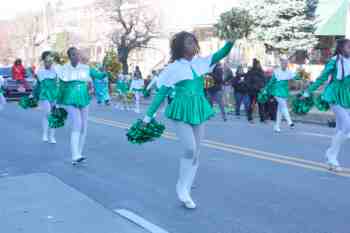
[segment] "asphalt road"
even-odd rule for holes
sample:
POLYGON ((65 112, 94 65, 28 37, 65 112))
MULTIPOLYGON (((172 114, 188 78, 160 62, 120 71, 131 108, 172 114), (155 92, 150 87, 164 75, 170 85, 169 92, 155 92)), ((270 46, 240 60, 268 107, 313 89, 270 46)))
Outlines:
MULTIPOLYGON (((104 206, 107 210, 127 209, 171 233, 339 233, 350 233, 350 199, 350 169, 340 174, 329 173, 324 164, 324 153, 335 130, 315 125, 297 124, 296 129, 282 128, 283 132, 279 134, 272 133, 272 124, 249 124, 243 119, 230 118, 228 122, 222 122, 219 116, 208 122, 206 128, 206 136, 202 147, 200 168, 193 192, 193 198, 199 207, 193 211, 185 210, 176 199, 175 187, 178 171, 178 163, 182 153, 181 147, 174 134, 173 124, 162 118, 167 127, 165 137, 154 142, 139 146, 128 143, 125 136, 127 125, 143 115, 118 110, 113 107, 91 105, 88 136, 84 154, 89 160, 83 167, 73 167, 70 163, 69 138, 69 124, 57 132, 57 145, 50 145, 41 143, 40 116, 40 109, 24 110, 11 103, 0 114, 0 176, 7 177, 37 173, 47 173, 55 177, 104 206)), ((350 144, 346 143, 339 160, 344 167, 350 168, 350 144)))

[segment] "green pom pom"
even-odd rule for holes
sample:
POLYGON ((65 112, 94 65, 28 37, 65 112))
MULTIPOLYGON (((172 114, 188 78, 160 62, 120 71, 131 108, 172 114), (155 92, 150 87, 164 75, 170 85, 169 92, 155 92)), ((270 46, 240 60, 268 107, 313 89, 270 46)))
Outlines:
POLYGON ((264 103, 268 102, 269 98, 269 95, 264 92, 259 92, 257 97, 257 101, 262 104, 266 104, 264 103))
POLYGON ((165 126, 159 123, 153 119, 150 123, 146 124, 141 120, 139 119, 138 121, 131 126, 126 135, 129 142, 133 143, 134 144, 141 144, 155 140, 157 138, 161 137, 165 129, 165 126))
POLYGON ((64 126, 65 124, 65 120, 66 120, 68 115, 67 111, 63 108, 58 108, 54 107, 51 112, 51 113, 48 117, 49 127, 52 128, 59 128, 64 126))
POLYGON ((38 100, 36 98, 27 96, 25 96, 20 99, 18 104, 24 109, 33 108, 37 107, 38 105, 38 100))
POLYGON ((316 107, 319 111, 325 112, 329 110, 330 108, 330 107, 329 103, 324 100, 322 96, 322 95, 317 96, 319 97, 314 98, 314 103, 316 107))
POLYGON ((292 110, 295 114, 300 115, 306 115, 311 109, 314 105, 313 99, 312 97, 304 98, 303 99, 301 95, 299 95, 295 97, 292 102, 292 110))
POLYGON ((143 92, 143 96, 146 98, 150 96, 150 91, 149 91, 146 89, 144 89, 143 92))

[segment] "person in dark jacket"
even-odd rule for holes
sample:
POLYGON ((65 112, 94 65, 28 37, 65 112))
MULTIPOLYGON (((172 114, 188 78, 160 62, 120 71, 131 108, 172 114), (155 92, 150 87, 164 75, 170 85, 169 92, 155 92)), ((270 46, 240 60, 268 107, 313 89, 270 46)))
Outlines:
MULTIPOLYGON (((265 76, 259 60, 255 59, 253 59, 253 67, 248 71, 247 76, 247 80, 250 98, 251 99, 250 110, 253 112, 254 107, 257 102, 257 96, 260 91, 266 84, 266 78, 265 76)), ((262 104, 258 103, 259 114, 260 120, 261 122, 265 122, 266 116, 266 104, 262 104)))
POLYGON ((247 78, 246 73, 245 75, 242 65, 237 68, 236 74, 232 81, 232 85, 234 89, 235 107, 235 115, 239 118, 240 114, 240 110, 242 103, 244 104, 246 113, 247 115, 248 121, 252 121, 252 116, 250 106, 250 98, 248 94, 248 89, 247 78))
POLYGON ((223 93, 224 75, 223 66, 219 63, 218 63, 213 70, 213 71, 210 75, 214 80, 214 84, 213 86, 208 88, 207 91, 209 102, 213 107, 214 102, 215 102, 219 105, 223 120, 227 121, 224 104, 223 97, 223 93))
MULTIPOLYGON (((265 105, 266 114, 267 118, 265 119, 269 119, 273 121, 276 121, 277 109, 277 102, 274 97, 270 97, 268 101, 265 105)), ((267 84, 272 77, 272 75, 273 71, 269 71, 265 73, 266 81, 267 84)))

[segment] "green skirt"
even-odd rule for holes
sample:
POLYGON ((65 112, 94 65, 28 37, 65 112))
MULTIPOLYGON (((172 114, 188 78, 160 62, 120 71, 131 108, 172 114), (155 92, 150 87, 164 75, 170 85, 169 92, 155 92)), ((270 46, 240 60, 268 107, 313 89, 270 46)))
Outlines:
POLYGON ((83 81, 71 81, 67 82, 61 81, 59 85, 59 91, 57 103, 63 105, 69 106, 73 106, 78 108, 82 108, 88 106, 91 100, 91 96, 89 94, 89 90, 88 83, 83 81))
POLYGON ((332 82, 326 87, 324 92, 323 92, 322 96, 325 101, 332 105, 339 105, 345 108, 350 108, 350 78, 346 78, 346 79, 341 81, 337 80, 336 80, 332 82))
POLYGON ((58 87, 57 80, 55 79, 47 79, 40 82, 40 89, 39 100, 46 100, 50 102, 52 102, 56 101, 58 94, 58 87))
POLYGON ((183 122, 189 124, 194 125, 198 125, 206 121, 215 114, 213 109, 204 95, 176 95, 168 106, 165 113, 168 118, 174 120, 183 122))

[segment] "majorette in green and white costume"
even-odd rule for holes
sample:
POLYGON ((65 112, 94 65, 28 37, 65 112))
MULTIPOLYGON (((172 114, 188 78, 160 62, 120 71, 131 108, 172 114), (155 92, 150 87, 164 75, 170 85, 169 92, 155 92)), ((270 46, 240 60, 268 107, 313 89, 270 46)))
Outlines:
POLYGON ((102 65, 98 65, 95 69, 95 67, 90 67, 90 75, 93 81, 94 85, 96 98, 98 103, 104 103, 108 104, 110 100, 109 89, 109 75, 107 72, 100 70, 101 66, 102 65))
POLYGON ((329 81, 326 85, 322 94, 323 100, 329 103, 333 112, 335 113, 336 119, 336 134, 333 138, 330 148, 326 151, 327 162, 330 166, 330 169, 341 170, 337 159, 342 145, 350 136, 350 58, 339 56, 338 58, 334 57, 326 64, 324 69, 318 79, 312 84, 308 88, 304 95, 307 96, 313 93, 328 81, 329 81))
POLYGON ((180 165, 179 178, 176 187, 178 197, 180 201, 184 203, 187 208, 195 208, 195 204, 190 195, 192 186, 199 164, 198 159, 199 155, 200 143, 203 136, 204 122, 214 115, 214 111, 205 96, 204 91, 204 74, 211 72, 215 65, 217 63, 229 54, 233 46, 233 42, 227 42, 224 47, 212 55, 207 57, 194 57, 191 61, 183 59, 176 60, 165 68, 160 75, 159 80, 159 84, 160 88, 148 110, 143 122, 150 122, 161 104, 169 94, 174 93, 174 96, 170 104, 166 107, 165 114, 167 118, 171 119, 175 123, 178 137, 185 148, 184 156, 180 161, 180 165))
POLYGON ((120 74, 116 82, 116 86, 115 86, 118 99, 118 104, 117 102, 116 108, 122 110, 129 110, 129 104, 127 99, 127 95, 129 90, 129 87, 126 78, 127 78, 126 75, 120 74))
MULTIPOLYGON (((135 97, 135 111, 136 113, 140 113, 140 104, 141 98, 144 88, 144 80, 141 78, 134 78, 131 82, 130 87, 130 91, 134 93, 135 97)), ((135 77, 137 77, 136 75, 135 77)))
POLYGON ((85 142, 87 132, 88 114, 91 97, 89 93, 89 86, 92 82, 90 75, 89 65, 79 64, 75 67, 68 63, 59 68, 58 76, 60 80, 59 85, 58 104, 63 105, 68 112, 68 116, 72 122, 71 143, 71 148, 72 158, 73 162, 79 161, 85 158, 82 154, 85 142))
POLYGON ((43 67, 38 70, 37 75, 40 88, 39 89, 39 99, 41 108, 44 114, 42 121, 43 129, 43 133, 42 140, 45 142, 56 143, 55 136, 55 129, 49 129, 48 118, 52 108, 56 104, 58 93, 58 76, 56 70, 51 65, 51 68, 47 69, 43 67))
POLYGON ((276 119, 276 123, 273 129, 277 132, 280 132, 280 125, 283 117, 285 118, 290 126, 293 126, 293 123, 289 113, 287 101, 289 97, 289 80, 296 80, 300 79, 299 75, 287 69, 285 70, 279 68, 275 70, 271 79, 263 91, 272 96, 277 100, 278 104, 277 114, 276 119))

